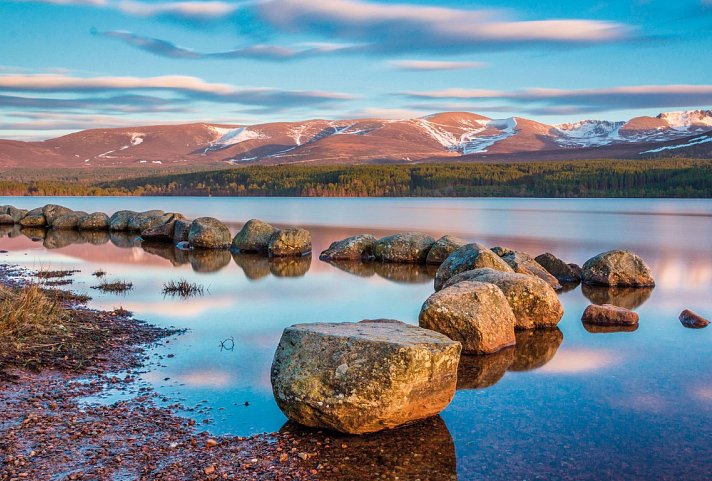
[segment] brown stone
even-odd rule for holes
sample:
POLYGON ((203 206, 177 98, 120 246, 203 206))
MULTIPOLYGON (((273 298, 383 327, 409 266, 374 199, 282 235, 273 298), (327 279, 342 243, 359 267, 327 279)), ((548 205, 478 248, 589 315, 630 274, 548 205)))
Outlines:
POLYGON ((709 320, 708 320, 696 313, 688 309, 684 309, 679 316, 679 319, 683 326, 690 328, 703 328, 709 325, 709 320))
POLYGON ((638 323, 639 319, 638 314, 625 308, 616 306, 609 304, 605 304, 601 305, 591 304, 585 310, 582 316, 582 321, 589 324, 602 325, 634 325, 638 323))
POLYGON ((490 268, 505 272, 513 272, 512 268, 496 254, 485 246, 477 243, 468 244, 458 249, 448 256, 445 261, 441 264, 436 273, 434 285, 436 291, 442 289, 447 281, 452 277, 460 273, 471 270, 481 268, 490 268))

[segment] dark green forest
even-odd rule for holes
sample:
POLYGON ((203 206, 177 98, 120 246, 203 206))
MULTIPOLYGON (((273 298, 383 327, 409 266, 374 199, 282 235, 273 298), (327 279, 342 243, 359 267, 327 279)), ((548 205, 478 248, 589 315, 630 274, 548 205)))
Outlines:
POLYGON ((712 197, 712 160, 666 159, 612 160, 516 163, 458 163, 395 165, 310 166, 285 165, 264 167, 246 167, 194 172, 151 172, 149 176, 137 170, 114 173, 110 171, 73 173, 68 171, 38 174, 4 172, 0 178, 0 192, 4 195, 84 195, 251 196, 386 197, 392 196, 433 197, 499 196, 530 197, 712 197))

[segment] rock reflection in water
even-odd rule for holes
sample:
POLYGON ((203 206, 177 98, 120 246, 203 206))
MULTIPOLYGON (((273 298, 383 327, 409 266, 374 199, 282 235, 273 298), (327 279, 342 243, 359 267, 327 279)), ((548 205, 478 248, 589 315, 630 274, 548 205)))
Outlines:
POLYGON ((17 224, 12 225, 0 225, 0 238, 3 237, 14 238, 22 235, 20 226, 17 224))
POLYGON ((304 256, 302 257, 277 257, 269 259, 269 269, 272 274, 277 277, 303 277, 309 270, 311 265, 312 257, 310 256, 304 256))
POLYGON ((44 239, 43 246, 47 249, 56 249, 66 247, 73 244, 77 244, 81 242, 78 231, 70 230, 66 230, 48 230, 44 239))
MULTIPOLYGON (((280 432, 288 432, 314 438, 314 442, 321 442, 314 460, 322 466, 319 473, 319 479, 323 481, 345 481, 383 479, 457 481, 457 467, 455 446, 451 435, 443 419, 437 416, 411 425, 363 436, 351 436, 334 433, 318 432, 302 427, 295 423, 289 422, 284 425, 280 432)), ((309 445, 302 441, 300 449, 306 449, 309 445)))
POLYGON ((458 375, 457 390, 478 389, 483 389, 494 385, 499 382, 515 359, 515 347, 509 347, 492 354, 480 355, 462 355, 458 367, 458 375))
POLYGON ((142 249, 146 252, 163 258, 169 260, 173 266, 178 266, 190 263, 188 251, 178 249, 173 245, 168 243, 152 242, 145 241, 141 243, 142 249))
POLYGON ((232 256, 234 261, 243 271, 246 277, 251 280, 258 280, 270 275, 270 266, 268 258, 261 254, 233 253, 232 256))
POLYGON ((594 304, 609 304, 630 309, 634 309, 639 307, 647 301, 652 293, 653 287, 616 287, 594 286, 582 284, 582 292, 586 298, 594 304))
POLYGON ((108 243, 110 239, 109 233, 105 231, 79 231, 79 237, 82 242, 88 243, 94 245, 102 245, 108 243))
POLYGON ((232 259, 230 252, 226 250, 214 249, 195 249, 187 251, 190 264, 195 272, 206 273, 216 272, 222 269, 228 265, 232 259))
POLYGON ((635 332, 638 328, 638 324, 630 325, 598 325, 582 322, 583 326, 588 332, 596 334, 601 333, 635 332))
POLYGON ((121 248, 125 248, 140 247, 142 242, 141 243, 141 238, 134 233, 122 232, 115 232, 113 231, 109 233, 111 243, 116 246, 121 248))
POLYGON ((581 283, 577 282, 560 282, 561 288, 557 290, 558 294, 569 292, 576 289, 579 285, 581 283))
POLYGON ((542 329, 522 331, 515 332, 516 339, 515 354, 513 363, 509 367, 509 371, 525 371, 537 369, 543 366, 553 358, 563 341, 563 333, 558 327, 553 329, 542 329))
POLYGON ((20 229, 21 234, 25 236, 31 240, 35 242, 43 241, 47 235, 47 231, 43 228, 24 227, 20 229))
POLYGON ((405 264, 373 262, 351 261, 330 261, 328 263, 341 270, 360 277, 369 277, 376 275, 388 280, 399 283, 429 283, 433 281, 438 266, 415 264, 405 264))

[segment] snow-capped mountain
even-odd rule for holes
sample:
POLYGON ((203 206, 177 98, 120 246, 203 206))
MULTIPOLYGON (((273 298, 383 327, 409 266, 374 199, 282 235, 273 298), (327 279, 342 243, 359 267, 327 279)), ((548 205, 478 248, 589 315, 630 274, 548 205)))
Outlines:
POLYGON ((712 127, 712 110, 694 110, 683 112, 667 112, 654 117, 636 117, 627 121, 588 120, 557 125, 549 125, 520 117, 494 119, 473 113, 461 112, 438 113, 418 118, 398 120, 372 119, 336 120, 312 120, 297 122, 278 122, 254 125, 188 124, 88 130, 41 142, 0 141, 0 167, 39 166, 83 167, 106 166, 227 163, 241 165, 295 163, 331 163, 406 162, 485 157, 489 159, 504 158, 518 160, 611 157, 635 157, 643 154, 678 153, 693 146, 704 154, 712 127))

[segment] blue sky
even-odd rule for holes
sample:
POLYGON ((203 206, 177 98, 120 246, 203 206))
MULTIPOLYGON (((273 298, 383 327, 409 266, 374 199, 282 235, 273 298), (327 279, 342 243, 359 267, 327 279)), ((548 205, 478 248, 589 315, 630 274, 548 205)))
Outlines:
POLYGON ((509 1, 263 0, 157 1, 146 0, 3 0, 0 4, 0 137, 23 139, 46 138, 85 128, 180 122, 251 123, 312 118, 390 117, 403 118, 447 110, 466 110, 497 118, 519 115, 553 123, 589 118, 624 119, 637 115, 712 106, 712 0, 647 0, 509 1))

